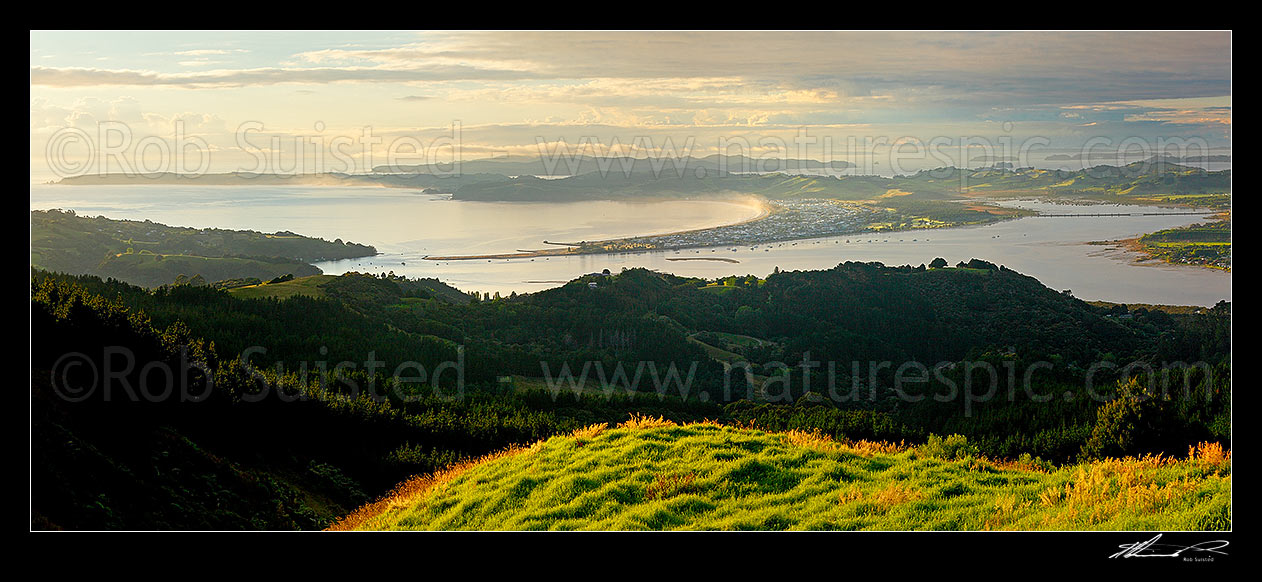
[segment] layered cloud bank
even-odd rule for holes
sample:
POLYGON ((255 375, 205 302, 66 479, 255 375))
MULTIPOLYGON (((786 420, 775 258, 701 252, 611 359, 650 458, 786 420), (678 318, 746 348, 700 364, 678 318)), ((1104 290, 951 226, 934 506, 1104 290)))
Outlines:
MULTIPOLYGON (((898 148, 951 151, 952 162, 962 165, 979 156, 1019 158, 1021 146, 1069 154, 1129 147, 1138 155, 1155 154, 1160 140, 1221 149, 1230 147, 1231 91, 1230 32, 940 33, 908 32, 661 32, 202 33, 35 32, 31 38, 31 163, 33 179, 52 173, 46 160, 56 133, 74 127, 100 141, 102 122, 124 125, 133 146, 150 135, 175 150, 180 135, 204 140, 218 171, 248 170, 261 152, 277 151, 298 159, 299 144, 362 138, 367 127, 382 143, 347 153, 349 171, 367 171, 397 140, 411 138, 421 146, 458 132, 461 156, 540 155, 547 148, 586 142, 591 150, 650 156, 692 142, 692 155, 719 154, 724 146, 746 149, 721 153, 758 156, 788 146, 782 157, 843 159, 880 173, 898 148), (244 126, 253 128, 253 138, 241 139, 244 126), (998 152, 1004 139, 1014 146, 998 152)), ((94 143, 98 156, 109 144, 94 143)))

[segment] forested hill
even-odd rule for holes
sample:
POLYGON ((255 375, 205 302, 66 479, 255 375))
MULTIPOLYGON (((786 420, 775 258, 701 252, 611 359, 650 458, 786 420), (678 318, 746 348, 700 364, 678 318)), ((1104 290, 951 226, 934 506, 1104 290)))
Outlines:
POLYGON ((327 360, 361 360, 370 349, 406 360, 408 351, 390 335, 465 347, 468 359, 479 362, 469 378, 480 381, 510 374, 539 377, 541 360, 580 366, 585 360, 700 361, 703 376, 713 369, 717 347, 759 365, 775 361, 793 364, 809 352, 811 359, 843 362, 916 360, 926 365, 987 356, 1054 361, 1067 373, 1081 372, 1096 361, 1224 361, 1230 350, 1229 329, 1210 313, 1230 313, 1229 303, 1202 314, 1172 314, 1156 309, 1094 306, 1009 269, 976 259, 954 266, 887 267, 878 263, 847 262, 825 271, 781 271, 764 279, 748 276, 704 281, 636 268, 608 276, 587 275, 555 289, 494 299, 466 296, 436 281, 350 273, 321 282, 319 297, 238 299, 217 289, 171 288, 153 291, 91 278, 66 279, 145 311, 163 327, 181 321, 233 354, 253 345, 275 345, 266 360, 308 360, 322 348, 327 360))
POLYGON ((804 351, 823 360, 919 360, 929 364, 942 360, 953 361, 991 351, 1019 350, 1022 356, 1038 359, 1058 356, 1081 363, 1108 351, 1132 356, 1144 347, 1143 333, 1117 323, 1098 310, 1062 292, 1049 289, 1035 279, 984 261, 976 260, 950 268, 886 267, 878 263, 847 262, 827 271, 785 271, 751 285, 733 279, 728 289, 698 289, 692 293, 676 293, 658 309, 690 328, 738 333, 763 338, 782 338, 786 361, 796 361, 804 351), (712 304, 698 310, 696 303, 712 304))
POLYGON ((100 217, 81 216, 72 211, 51 210, 30 212, 31 228, 31 267, 70 274, 91 274, 149 287, 175 283, 177 279, 199 281, 206 284, 228 279, 255 278, 266 280, 290 274, 297 276, 320 274, 320 270, 309 264, 313 262, 376 255, 375 247, 337 239, 333 241, 309 237, 286 231, 271 233, 210 228, 173 227, 149 221, 117 220, 100 217))
MULTIPOLYGON (((924 443, 933 435, 958 434, 983 454, 1001 458, 1037 457, 1053 463, 1153 452, 1184 456, 1188 446, 1207 440, 1230 446, 1230 304, 1194 311, 1090 305, 1001 266, 977 260, 953 266, 889 267, 875 263, 843 263, 832 269, 703 280, 638 269, 584 277, 545 292, 492 299, 462 295, 437 282, 350 273, 322 282, 320 296, 238 298, 227 290, 183 285, 149 289, 93 277, 32 272, 33 501, 37 528, 319 528, 406 478, 459 460, 601 422, 623 422, 631 412, 683 421, 710 419, 773 430, 816 430, 835 438, 924 443), (121 379, 139 387, 143 362, 162 361, 188 374, 195 389, 200 369, 214 372, 214 396, 207 401, 64 396, 59 362, 66 353, 85 354, 91 364, 69 370, 73 387, 120 345, 138 358, 121 379), (998 371, 997 398, 896 398, 896 368, 917 360, 954 387, 964 387, 971 364, 988 364, 998 371), (1194 392, 1197 398, 1154 398, 1149 378, 1129 379, 1121 367, 1132 361, 1156 367, 1172 361, 1205 362, 1207 368, 1177 372, 1171 381, 1194 392), (692 378, 685 392, 678 382, 626 384, 640 366, 692 378), (1040 361, 1031 393, 1005 383, 1009 366, 1020 373, 1040 361), (1081 396, 1089 368, 1102 361, 1116 365, 1093 371, 1092 381, 1104 400, 1081 396), (433 373, 419 382, 390 377, 402 364, 433 373), (565 367, 588 380, 577 387, 555 376, 565 367), (750 375, 731 377, 724 368, 747 362, 750 375), (822 362, 809 376, 797 365, 804 360, 822 362), (464 373, 434 371, 457 361, 464 373), (838 399, 852 386, 863 388, 856 396, 838 399)), ((941 394, 937 383, 914 391, 941 394)))

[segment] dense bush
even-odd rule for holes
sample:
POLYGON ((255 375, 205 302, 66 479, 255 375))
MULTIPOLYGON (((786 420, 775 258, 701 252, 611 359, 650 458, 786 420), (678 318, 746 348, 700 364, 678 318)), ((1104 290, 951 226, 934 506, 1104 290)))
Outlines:
MULTIPOLYGON (((516 443, 526 443, 595 423, 624 421, 631 412, 681 421, 711 419, 769 430, 815 430, 841 439, 904 442, 946 456, 972 455, 1057 461, 1148 452, 1184 454, 1188 445, 1205 440, 1230 445, 1230 304, 1193 314, 1134 309, 1124 321, 1116 308, 1093 307, 1004 268, 973 263, 976 269, 915 269, 849 262, 826 272, 783 272, 719 294, 705 290, 705 282, 634 269, 609 278, 593 290, 582 280, 543 293, 477 301, 436 281, 352 274, 331 280, 326 298, 238 299, 218 288, 182 286, 151 290, 93 277, 32 273, 32 409, 36 522, 42 527, 318 528, 366 498, 376 497, 404 478, 516 443), (892 369, 853 379, 849 367, 807 375, 793 364, 808 355, 813 360, 959 362, 967 358, 1000 369, 1045 360, 1057 365, 1036 377, 1038 395, 1081 390, 1085 369, 1092 361, 1205 362, 1163 380, 1176 390, 1162 392, 1154 379, 1101 372, 1105 401, 1086 398, 1038 400, 1001 379, 996 398, 962 407, 960 400, 894 398, 892 369), (144 362, 166 362, 194 387, 213 373, 215 388, 210 399, 198 402, 67 401, 57 396, 51 371, 67 353, 102 354, 108 345, 128 348, 139 365, 124 377, 136 386, 144 362), (588 362, 611 369, 622 363, 697 364, 689 396, 659 398, 650 385, 634 396, 615 386, 614 395, 513 389, 498 382, 504 376, 539 378, 542 364, 577 371, 588 362), (703 346, 726 348, 755 364, 755 373, 785 374, 784 390, 725 390, 725 368, 703 346), (398 362, 417 361, 429 369, 462 356, 466 362, 464 398, 450 399, 453 377, 428 385, 404 385, 389 378, 398 362), (359 367, 320 373, 319 363, 362 362, 371 354, 386 365, 378 372, 359 367), (863 398, 840 401, 826 395, 854 385, 863 398), (253 346, 265 347, 244 368, 239 355, 253 346)), ((961 385, 968 366, 935 368, 940 378, 961 385)), ((71 383, 90 379, 71 372, 71 383)))

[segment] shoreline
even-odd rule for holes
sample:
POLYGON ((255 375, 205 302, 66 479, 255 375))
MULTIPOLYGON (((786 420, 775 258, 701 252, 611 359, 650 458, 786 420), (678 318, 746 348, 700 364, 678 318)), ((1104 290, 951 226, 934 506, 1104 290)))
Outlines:
MULTIPOLYGON (((633 236, 595 241, 581 241, 583 245, 571 245, 563 249, 518 250, 514 253, 499 253, 476 255, 423 256, 425 260, 441 261, 514 259, 561 256, 649 253, 754 244, 758 245, 864 234, 881 235, 898 232, 933 231, 951 228, 969 228, 980 227, 1009 220, 1017 220, 1029 216, 989 213, 995 219, 980 222, 916 228, 870 230, 858 229, 851 231, 828 233, 814 233, 772 238, 755 242, 749 241, 738 242, 717 240, 698 245, 653 247, 649 248, 605 249, 600 246, 640 239, 685 234, 752 223, 769 217, 776 213, 776 207, 769 201, 759 199, 762 204, 762 212, 757 216, 730 224, 697 229, 689 229, 675 232, 633 236)), ((556 242, 542 241, 548 244, 566 244, 556 242)))
POLYGON ((1105 247, 1130 258, 1129 263, 1136 266, 1155 267, 1183 267, 1197 269, 1205 269, 1232 274, 1232 269, 1213 265, 1189 263, 1172 261, 1151 252, 1145 245, 1140 242, 1140 236, 1131 238, 1103 241, 1088 241, 1081 244, 1105 247))
MULTIPOLYGON (((499 253, 476 255, 425 256, 421 259, 436 261, 476 260, 483 259, 491 260, 498 259, 530 258, 590 254, 606 254, 632 252, 651 252, 671 249, 663 248, 651 248, 627 250, 582 250, 594 246, 609 244, 641 238, 678 235, 714 229, 744 225, 762 220, 774 214, 775 209, 771 202, 758 196, 750 196, 747 201, 756 202, 759 211, 757 215, 740 221, 708 227, 688 229, 676 231, 589 241, 579 241, 579 243, 567 243, 543 240, 542 244, 563 245, 567 248, 559 249, 519 250, 513 253, 499 253)), ((732 203, 741 203, 737 201, 724 201, 732 203)))
MULTIPOLYGON (((435 261, 512 259, 563 256, 662 252, 728 246, 736 243, 729 241, 717 240, 700 245, 625 249, 604 249, 599 246, 638 239, 689 233, 746 224, 762 220, 774 214, 776 208, 768 201, 760 199, 763 211, 758 216, 728 225, 698 229, 691 229, 669 233, 636 236, 596 241, 581 241, 583 245, 570 245, 562 249, 519 250, 515 253, 501 253, 478 255, 459 255, 422 258, 435 261)), ((898 232, 931 231, 945 229, 974 228, 1011 220, 1043 216, 1039 214, 1025 216, 987 212, 996 219, 987 221, 921 228, 888 229, 879 231, 857 230, 849 232, 822 234, 807 234, 763 240, 752 244, 764 244, 866 234, 881 235, 898 232)), ((1154 260, 1173 266, 1202 267, 1230 273, 1230 269, 1201 265, 1171 262, 1149 254, 1135 240, 1135 248, 1120 249, 1130 252, 1144 254, 1143 258, 1134 262, 1139 265, 1154 260)), ((1124 241, 1085 241, 1081 244, 1115 246, 1124 241)), ((1224 214, 1228 212, 1214 209, 1204 209, 1207 214, 1224 214)), ((1181 205, 1177 207, 1198 208, 1193 206, 1181 205)), ((548 244, 566 244, 545 241, 548 244)), ((1003 208, 1021 209, 999 205, 1003 208)), ((742 242, 738 246, 750 243, 742 242)))

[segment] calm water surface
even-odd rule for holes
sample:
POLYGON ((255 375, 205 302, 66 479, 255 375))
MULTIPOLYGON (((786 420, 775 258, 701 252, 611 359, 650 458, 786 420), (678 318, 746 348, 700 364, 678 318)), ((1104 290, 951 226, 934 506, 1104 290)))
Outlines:
MULTIPOLYGON (((503 260, 428 261, 426 255, 485 254, 544 248, 543 240, 572 242, 677 231, 733 223, 757 216, 758 207, 736 201, 686 200, 642 202, 506 203, 457 201, 401 189, 268 186, 31 186, 31 209, 64 208, 88 215, 125 219, 148 219, 169 225, 274 231, 289 230, 300 234, 372 244, 382 252, 380 256, 316 264, 327 273, 389 272, 415 277, 436 277, 463 290, 506 293, 544 290, 588 272, 643 267, 689 276, 766 275, 773 270, 826 269, 845 261, 878 261, 891 265, 927 263, 940 256, 953 263, 979 257, 1035 277, 1053 289, 1070 289, 1078 298, 1121 302, 1208 305, 1231 298, 1231 274, 1197 267, 1133 263, 1134 255, 1084 242, 1119 239, 1207 220, 1206 215, 1094 217, 1031 217, 978 227, 832 237, 738 247, 711 247, 673 251, 503 260), (736 259, 740 263, 669 260, 702 257, 736 259)), ((1059 214, 1113 212, 1169 212, 1157 207, 1105 205, 1077 206, 1012 200, 1004 203, 1059 214)))

